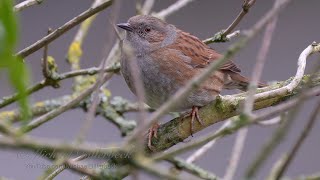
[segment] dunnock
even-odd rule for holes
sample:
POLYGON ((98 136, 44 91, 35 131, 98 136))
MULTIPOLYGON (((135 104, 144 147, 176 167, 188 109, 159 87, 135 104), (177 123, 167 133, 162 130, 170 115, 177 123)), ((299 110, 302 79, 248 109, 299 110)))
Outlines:
MULTIPOLYGON (((202 71, 210 63, 223 56, 209 47, 196 37, 177 28, 173 25, 151 16, 145 15, 139 15, 130 18, 127 23, 118 24, 117 26, 127 31, 124 41, 124 46, 131 46, 133 58, 124 53, 121 59, 121 71, 125 80, 132 92, 136 94, 134 87, 134 79, 131 73, 131 69, 129 60, 135 60, 140 70, 141 80, 144 86, 146 103, 152 108, 156 108, 169 99, 177 90, 185 85, 191 79, 202 71)), ((202 121, 198 115, 198 107, 201 107, 213 101, 223 88, 228 89, 235 89, 246 90, 249 80, 240 74, 240 69, 231 61, 227 61, 219 70, 214 72, 205 82, 201 84, 199 88, 195 90, 177 107, 172 110, 184 110, 192 108, 191 114, 192 118, 191 123, 191 132, 192 134, 193 122, 196 118, 202 125, 202 121)), ((156 136, 157 128, 156 124, 149 132, 149 140, 148 144, 151 148, 151 140, 152 136, 156 136)), ((261 82, 258 87, 265 86, 261 82)))

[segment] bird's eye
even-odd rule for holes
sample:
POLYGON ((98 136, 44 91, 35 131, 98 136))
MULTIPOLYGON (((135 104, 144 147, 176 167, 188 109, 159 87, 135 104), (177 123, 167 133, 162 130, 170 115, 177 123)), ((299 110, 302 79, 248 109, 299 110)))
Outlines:
POLYGON ((151 28, 147 27, 146 29, 145 27, 145 32, 150 32, 151 30, 151 28))

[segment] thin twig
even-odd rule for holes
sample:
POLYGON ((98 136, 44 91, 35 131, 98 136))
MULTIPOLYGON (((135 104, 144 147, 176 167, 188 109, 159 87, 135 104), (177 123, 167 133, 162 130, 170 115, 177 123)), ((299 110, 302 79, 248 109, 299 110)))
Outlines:
POLYGON ((164 19, 168 16, 174 13, 193 1, 195 0, 179 0, 177 1, 173 4, 168 7, 169 8, 164 9, 157 13, 156 13, 151 14, 162 19, 164 19))
MULTIPOLYGON (((20 130, 24 133, 28 132, 48 121, 61 114, 65 112, 69 109, 73 107, 83 100, 92 93, 95 89, 99 87, 100 83, 95 82, 97 83, 94 84, 83 92, 82 92, 74 98, 68 102, 64 105, 57 108, 58 109, 53 110, 46 114, 32 121, 25 126, 23 126, 20 130)), ((103 81, 107 81, 110 78, 112 74, 109 73, 104 76, 103 81)))
POLYGON ((187 162, 182 159, 178 158, 170 158, 166 160, 172 163, 176 166, 176 168, 185 170, 185 171, 190 173, 202 179, 213 180, 215 180, 220 179, 217 176, 191 163, 189 163, 187 162))
MULTIPOLYGON (((138 117, 139 121, 138 122, 138 126, 146 126, 146 113, 144 108, 144 104, 146 96, 145 95, 145 91, 143 83, 141 77, 141 70, 137 63, 136 57, 137 56, 133 54, 133 50, 132 47, 125 46, 121 49, 123 49, 123 53, 129 61, 129 67, 131 74, 133 78, 134 84, 133 82, 134 88, 135 94, 136 94, 138 98, 138 102, 139 112, 138 117)), ((143 144, 143 140, 144 132, 141 131, 140 135, 139 133, 136 140, 139 144, 143 144)), ((138 145, 137 147, 143 147, 138 145)))
POLYGON ((254 4, 256 0, 244 0, 244 2, 242 6, 242 10, 241 11, 233 22, 229 25, 227 29, 216 33, 213 37, 205 39, 203 42, 206 44, 210 44, 216 42, 225 42, 230 41, 231 38, 240 34, 240 32, 239 30, 234 32, 235 33, 231 33, 240 22, 243 18, 248 12, 249 10, 254 4))
POLYGON ((296 115, 297 115, 299 107, 301 107, 301 103, 298 104, 300 105, 295 106, 286 116, 282 117, 284 122, 283 124, 282 124, 277 128, 268 142, 264 144, 260 151, 253 161, 248 167, 246 173, 246 178, 251 179, 256 175, 261 168, 263 164, 271 154, 273 151, 280 143, 285 137, 287 133, 291 127, 293 123, 292 122, 296 115))
POLYGON ((273 179, 278 180, 280 179, 292 161, 298 151, 301 147, 304 141, 308 136, 312 130, 313 127, 317 119, 317 117, 320 112, 320 101, 318 101, 318 103, 316 106, 303 130, 300 134, 294 145, 289 152, 284 155, 281 159, 281 164, 274 172, 273 179))
POLYGON ((143 5, 142 10, 142 14, 149 14, 155 2, 155 0, 146 0, 143 5))
POLYGON ((240 22, 243 18, 248 12, 249 10, 254 4, 256 0, 244 0, 244 2, 242 6, 242 10, 236 18, 228 27, 222 34, 222 36, 226 36, 231 33, 234 29, 240 22))
MULTIPOLYGON (((64 170, 69 167, 71 167, 66 165, 66 164, 64 164, 62 165, 56 169, 50 174, 48 174, 50 175, 46 177, 45 180, 51 180, 53 179, 64 170)), ((90 157, 86 154, 84 155, 82 155, 72 159, 71 161, 74 162, 80 161, 88 157, 90 157)))
MULTIPOLYGON (((85 118, 85 121, 82 126, 77 137, 76 138, 76 143, 80 143, 83 141, 87 134, 91 126, 95 116, 96 112, 96 110, 100 101, 100 97, 99 94, 100 89, 98 88, 93 92, 92 98, 93 98, 91 105, 90 103, 90 105, 89 110, 85 118)), ((105 82, 104 79, 104 71, 103 71, 106 66, 107 62, 107 59, 103 58, 100 64, 100 68, 97 80, 98 87, 101 87, 105 82)), ((119 8, 116 8, 116 9, 113 16, 111 15, 112 17, 116 19, 116 16, 117 18, 119 12, 119 8)), ((111 39, 113 34, 111 30, 108 34, 108 39, 111 39)), ((100 2, 100 0, 96 0, 93 5, 101 3, 100 2)), ((110 49, 111 51, 111 43, 109 43, 109 44, 110 47, 105 48, 108 50, 110 49)), ((120 6, 115 6, 118 7, 120 6)))
MULTIPOLYGON (((294 109, 290 110, 290 111, 286 117, 287 117, 283 124, 278 128, 271 139, 266 144, 262 149, 251 165, 248 169, 246 175, 249 178, 251 178, 256 174, 263 163, 272 152, 279 143, 283 140, 285 136, 288 132, 290 127, 292 126, 293 122, 295 119, 295 114, 297 114, 299 110, 299 109, 303 104, 303 102, 300 102, 294 109)), ((298 70, 296 76, 299 76, 299 72, 299 68, 302 69, 305 67, 305 60, 301 60, 299 57, 298 66, 298 70)), ((300 91, 301 92, 303 92, 310 87, 310 85, 311 81, 309 79, 300 91)), ((314 42, 313 46, 315 50, 319 50, 319 46, 318 48, 314 42)), ((302 99, 304 98, 304 94, 302 93, 298 98, 302 99)), ((317 68, 312 71, 315 72, 319 69, 317 68)), ((310 78, 311 80, 314 78, 314 74, 310 78)), ((309 52, 310 54, 313 52, 309 52)), ((291 82, 290 84, 287 86, 290 86, 291 82)), ((306 57, 308 56, 307 54, 306 57)))
POLYGON ((162 179, 165 179, 175 180, 179 179, 166 171, 165 167, 158 165, 149 160, 149 158, 143 157, 138 157, 137 159, 133 160, 131 164, 135 167, 136 167, 152 175, 156 175, 154 176, 159 177, 162 179))
POLYGON ((25 10, 23 9, 30 7, 34 5, 40 4, 45 0, 26 0, 22 2, 16 5, 15 4, 14 11, 18 12, 19 11, 25 10))
MULTIPOLYGON (((256 92, 257 86, 261 76, 266 59, 270 46, 273 34, 274 31, 276 26, 277 20, 277 16, 276 16, 267 24, 261 47, 258 53, 256 63, 253 70, 251 77, 251 79, 247 93, 247 97, 244 106, 244 113, 250 116, 253 108, 254 99, 254 95, 256 92)), ((275 0, 274 6, 276 7, 279 3, 280 0, 275 0)))
MULTIPOLYGON (((51 78, 58 83, 58 81, 59 81, 77 76, 86 75, 93 75, 97 74, 100 70, 100 68, 94 67, 91 68, 78 70, 76 70, 60 74, 56 74, 51 78)), ((0 108, 2 108, 14 102, 19 99, 21 95, 16 93, 10 96, 4 97, 0 99, 0 108)), ((29 95, 49 85, 48 81, 44 80, 42 80, 26 90, 26 94, 29 95)), ((104 69, 103 71, 107 73, 107 72, 111 73, 112 72, 118 72, 120 68, 120 64, 118 63, 115 64, 110 66, 104 69)))
POLYGON ((82 175, 86 175, 95 179, 100 179, 101 175, 98 173, 88 165, 79 163, 76 162, 71 160, 67 160, 65 163, 65 164, 68 168, 76 171, 77 172, 81 173, 82 175))
POLYGON ((236 140, 233 149, 231 153, 231 157, 229 160, 229 164, 227 168, 226 169, 225 175, 223 178, 223 180, 232 180, 237 169, 240 159, 243 149, 247 135, 248 131, 248 128, 242 128, 244 129, 240 129, 236 138, 236 140))
MULTIPOLYGON (((266 120, 257 122, 257 124, 264 126, 269 126, 279 124, 282 122, 282 118, 279 116, 266 120)), ((287 112, 284 112, 285 115, 287 112)))
POLYGON ((39 40, 33 44, 22 50, 17 53, 16 56, 20 56, 20 57, 24 58, 38 50, 47 44, 48 44, 56 39, 68 31, 75 26, 97 13, 103 10, 111 5, 113 1, 111 0, 105 0, 104 2, 100 4, 95 7, 92 7, 75 17, 66 23, 62 26, 55 30, 53 32, 39 40))
MULTIPOLYGON (((88 32, 90 27, 91 27, 92 23, 95 19, 97 15, 96 13, 81 23, 79 28, 76 34, 73 39, 72 43, 70 44, 67 56, 67 60, 68 62, 71 66, 71 70, 79 70, 80 68, 80 58, 82 55, 82 48, 81 48, 83 41, 87 35, 88 32)), ((91 8, 93 8, 97 6, 103 2, 105 0, 96 0, 91 4, 91 8)), ((80 84, 83 79, 82 77, 79 77, 75 78, 74 86, 76 86, 78 84, 80 84)))
POLYGON ((306 65, 306 61, 307 57, 315 53, 320 51, 320 45, 314 42, 306 48, 300 55, 298 61, 298 68, 296 74, 292 80, 289 84, 278 89, 276 89, 260 93, 255 95, 254 98, 254 99, 258 99, 262 100, 275 97, 276 96, 285 94, 289 92, 291 92, 298 86, 301 81, 303 77, 306 65))
POLYGON ((61 142, 52 139, 24 137, 26 136, 18 138, 6 137, 0 137, 0 146, 4 149, 22 149, 32 151, 38 153, 43 155, 41 156, 54 156, 55 154, 50 153, 45 155, 45 152, 61 153, 68 154, 72 153, 87 154, 94 157, 101 157, 105 159, 116 156, 124 158, 129 158, 131 154, 123 149, 121 149, 119 145, 115 144, 89 144, 75 145, 71 143, 61 142))
MULTIPOLYGON (((204 145, 190 156, 187 158, 186 162, 189 163, 193 163, 207 152, 216 142, 219 138, 217 138, 213 140, 204 145)), ((227 122, 226 122, 216 131, 220 131, 229 126, 231 122, 228 119, 227 122)))
MULTIPOLYGON (((64 104, 69 100, 73 98, 72 97, 71 95, 66 95, 56 98, 47 100, 35 102, 30 108, 31 114, 31 118, 37 117, 42 115, 64 104)), ((0 112, 0 121, 12 123, 20 122, 22 115, 20 111, 20 109, 13 109, 15 110, 4 111, 0 112)))

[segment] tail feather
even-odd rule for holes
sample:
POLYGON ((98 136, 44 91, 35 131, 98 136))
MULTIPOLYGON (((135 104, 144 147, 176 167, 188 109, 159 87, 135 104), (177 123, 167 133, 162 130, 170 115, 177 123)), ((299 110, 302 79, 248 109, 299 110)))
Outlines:
MULTIPOLYGON (((225 88, 228 89, 239 89, 243 91, 247 91, 249 83, 250 83, 250 79, 247 78, 243 76, 239 73, 232 72, 228 72, 228 74, 231 79, 231 81, 225 84, 225 88)), ((260 82, 258 82, 258 87, 260 88, 268 86, 267 84, 260 82)))

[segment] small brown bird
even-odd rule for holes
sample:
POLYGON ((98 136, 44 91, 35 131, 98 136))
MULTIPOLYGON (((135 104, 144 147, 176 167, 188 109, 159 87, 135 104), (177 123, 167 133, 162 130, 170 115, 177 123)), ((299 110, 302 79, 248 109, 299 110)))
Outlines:
MULTIPOLYGON (((134 59, 141 71, 141 80, 144 86, 146 99, 146 104, 153 108, 157 108, 165 102, 176 92, 195 76, 203 71, 209 64, 222 56, 214 50, 209 47, 196 37, 175 27, 174 25, 167 23, 157 18, 147 15, 139 15, 130 18, 127 23, 118 24, 117 26, 127 31, 124 41, 124 45, 132 47, 134 59)), ((192 118, 191 123, 191 134, 193 121, 197 119, 202 125, 202 121, 198 114, 198 107, 201 107, 213 101, 223 88, 228 89, 235 89, 246 90, 249 80, 240 74, 240 69, 231 61, 227 61, 219 70, 214 72, 205 82, 201 84, 199 88, 195 90, 177 107, 172 110, 183 110, 192 109, 191 114, 192 118)), ((121 59, 121 72, 127 84, 134 94, 136 94, 134 87, 134 80, 131 72, 129 60, 130 56, 124 54, 121 59)), ((154 125, 149 132, 149 140, 148 144, 151 148, 151 138, 156 135, 158 125, 154 125)), ((265 86, 261 82, 258 87, 265 86)))

